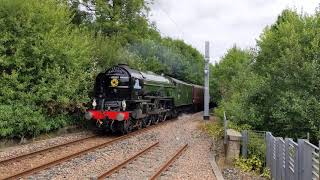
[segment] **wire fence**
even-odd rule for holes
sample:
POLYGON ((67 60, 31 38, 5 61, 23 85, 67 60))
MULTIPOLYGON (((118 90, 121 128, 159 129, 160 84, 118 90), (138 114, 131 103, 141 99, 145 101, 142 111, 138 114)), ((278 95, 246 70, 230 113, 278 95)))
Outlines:
POLYGON ((258 158, 262 160, 265 159, 266 153, 265 155, 266 149, 266 144, 265 133, 267 132, 261 131, 255 131, 249 130, 251 131, 245 130, 240 133, 242 134, 241 151, 242 157, 247 158, 249 154, 250 155, 254 155, 258 157, 258 158))

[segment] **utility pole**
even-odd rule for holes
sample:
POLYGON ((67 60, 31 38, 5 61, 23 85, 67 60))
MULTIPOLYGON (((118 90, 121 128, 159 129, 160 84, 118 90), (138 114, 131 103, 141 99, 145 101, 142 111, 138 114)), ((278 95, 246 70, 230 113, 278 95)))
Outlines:
POLYGON ((206 41, 205 44, 205 65, 204 74, 205 78, 204 91, 204 114, 203 119, 205 120, 209 120, 209 59, 210 61, 209 52, 209 41, 206 41))

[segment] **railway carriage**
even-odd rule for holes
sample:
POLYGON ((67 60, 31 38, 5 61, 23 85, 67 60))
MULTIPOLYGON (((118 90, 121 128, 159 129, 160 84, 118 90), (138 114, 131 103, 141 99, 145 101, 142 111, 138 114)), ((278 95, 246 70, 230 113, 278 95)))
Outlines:
POLYGON ((113 132, 119 131, 125 134, 136 128, 141 128, 164 121, 167 119, 177 116, 179 112, 191 109, 200 110, 203 103, 203 87, 187 83, 174 78, 158 75, 152 72, 141 72, 133 69, 125 65, 118 65, 109 69, 105 72, 100 73, 96 78, 94 90, 94 98, 92 102, 92 109, 88 110, 85 115, 85 118, 95 123, 96 128, 100 131, 107 131, 111 130, 113 132))

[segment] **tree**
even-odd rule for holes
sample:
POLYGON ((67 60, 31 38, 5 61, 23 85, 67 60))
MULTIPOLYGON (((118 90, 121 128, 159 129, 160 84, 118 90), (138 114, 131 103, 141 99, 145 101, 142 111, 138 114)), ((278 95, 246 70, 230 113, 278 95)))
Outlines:
POLYGON ((138 55, 141 59, 143 65, 144 63, 143 69, 153 71, 159 74, 165 74, 172 77, 192 83, 199 84, 203 84, 203 74, 204 60, 201 54, 197 50, 186 44, 182 41, 178 40, 173 40, 169 38, 165 38, 159 42, 152 40, 144 40, 139 43, 134 43, 128 47, 129 51, 133 53, 138 55))
POLYGON ((237 79, 242 75, 243 75, 252 61, 252 56, 248 50, 243 50, 234 45, 226 54, 216 66, 212 69, 210 77, 211 83, 213 87, 214 93, 214 98, 217 103, 223 99, 221 98, 228 99, 229 97, 232 93, 232 85, 233 81, 237 79))
POLYGON ((81 4, 79 0, 71 0, 71 7, 76 13, 73 20, 77 23, 82 22, 88 22, 89 27, 94 29, 94 31, 106 35, 110 37, 114 36, 118 36, 118 40, 124 45, 129 42, 130 43, 135 42, 144 38, 155 38, 160 39, 160 34, 156 31, 154 26, 150 25, 147 18, 149 10, 148 6, 150 2, 143 0, 83 0, 81 4))
MULTIPOLYGON (((231 119, 238 124, 246 123, 256 130, 261 130, 270 131, 279 136, 299 138, 306 138, 307 132, 311 133, 311 138, 314 142, 319 136, 320 121, 319 86, 320 81, 319 40, 319 17, 318 13, 312 16, 303 14, 299 14, 291 10, 284 10, 274 24, 264 30, 257 42, 257 50, 253 54, 253 60, 243 66, 238 66, 236 61, 229 60, 225 57, 232 57, 232 50, 230 50, 215 70, 221 74, 215 74, 220 78, 215 81, 217 92, 223 86, 222 96, 222 108, 227 109, 231 115, 231 119), (249 67, 242 73, 243 69, 238 67, 249 67), (231 85, 224 85, 230 81, 231 85), (223 70, 219 71, 220 66, 223 70), (222 68, 225 63, 225 69, 222 68), (238 77, 236 79, 229 77, 238 77)), ((242 58, 238 57, 234 59, 240 60, 242 58)))
POLYGON ((296 137, 306 137, 307 132, 312 133, 314 138, 317 131, 319 131, 320 124, 318 120, 319 114, 319 86, 320 75, 318 69, 320 68, 319 57, 319 41, 316 39, 319 39, 319 25, 318 16, 299 15, 295 11, 289 10, 285 10, 278 18, 277 22, 269 28, 268 27, 262 35, 258 45, 260 50, 257 57, 254 70, 258 74, 264 77, 269 87, 263 94, 265 97, 259 106, 266 106, 268 110, 261 111, 264 115, 264 120, 267 127, 271 127, 277 133, 282 136, 289 135, 296 137))

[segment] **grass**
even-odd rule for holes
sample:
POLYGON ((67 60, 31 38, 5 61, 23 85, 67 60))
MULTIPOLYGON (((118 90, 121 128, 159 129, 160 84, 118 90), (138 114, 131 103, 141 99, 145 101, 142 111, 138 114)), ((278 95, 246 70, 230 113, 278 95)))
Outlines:
POLYGON ((213 122, 208 122, 204 124, 202 124, 200 125, 200 129, 201 129, 207 133, 212 137, 216 139, 220 139, 223 138, 224 133, 223 126, 219 121, 211 121, 213 122))

